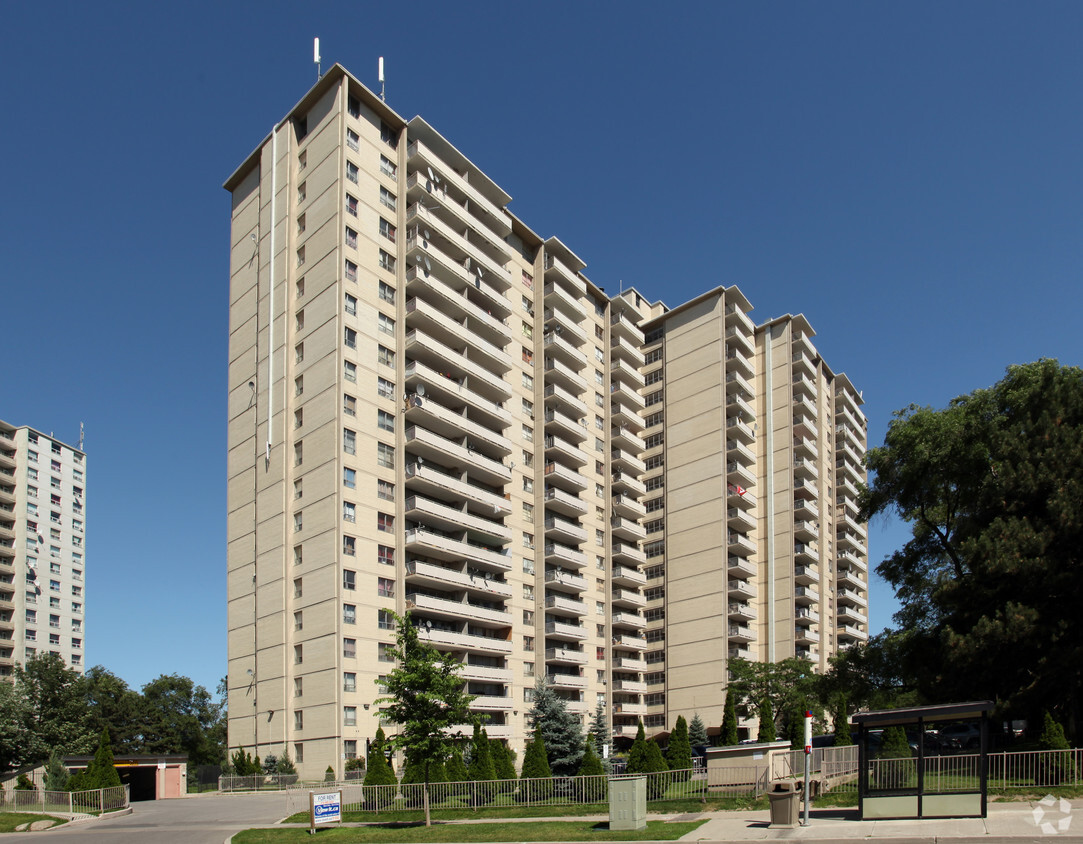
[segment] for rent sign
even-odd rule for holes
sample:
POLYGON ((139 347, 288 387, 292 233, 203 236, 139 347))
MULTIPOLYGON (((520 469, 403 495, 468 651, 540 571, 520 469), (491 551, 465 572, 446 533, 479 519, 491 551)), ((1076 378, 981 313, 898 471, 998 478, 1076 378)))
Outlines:
POLYGON ((319 793, 310 791, 310 829, 314 830, 317 824, 321 824, 341 822, 341 791, 319 793))

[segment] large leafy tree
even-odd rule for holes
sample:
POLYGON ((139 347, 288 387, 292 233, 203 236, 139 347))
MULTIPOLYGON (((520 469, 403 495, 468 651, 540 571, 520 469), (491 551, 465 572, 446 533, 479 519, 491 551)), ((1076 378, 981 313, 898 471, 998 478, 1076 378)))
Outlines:
POLYGON ((34 760, 33 751, 31 747, 32 735, 30 728, 30 711, 27 699, 13 683, 0 681, 0 772, 19 767, 34 760))
POLYGON ((66 666, 62 658, 52 653, 34 655, 15 669, 15 691, 25 699, 28 732, 23 756, 30 761, 44 761, 55 748, 66 754, 90 753, 95 746, 95 737, 86 719, 86 702, 84 681, 76 672, 66 666))
POLYGON ((425 783, 423 795, 426 825, 431 825, 428 789, 434 765, 439 763, 443 777, 443 763, 452 747, 464 739, 454 729, 470 721, 469 705, 474 697, 464 691, 464 682, 459 675, 460 663, 447 657, 420 638, 408 612, 404 618, 396 616, 397 630, 396 646, 390 651, 397 664, 383 682, 388 695, 377 700, 382 716, 399 726, 399 733, 390 739, 391 745, 404 751, 408 765, 421 772, 421 781, 425 783))
POLYGON ((861 500, 864 519, 892 510, 911 526, 911 540, 877 567, 895 589, 902 606, 895 620, 907 631, 905 643, 919 692, 933 701, 992 698, 1006 711, 1036 717, 1047 706, 1080 730, 1083 671, 1083 489, 1083 370, 1045 360, 1009 368, 1001 382, 955 399, 943 410, 912 406, 895 414, 882 447, 869 451, 866 462, 875 477, 861 500))
POLYGON ((803 705, 806 699, 815 699, 820 678, 814 672, 809 661, 798 658, 788 658, 778 662, 754 662, 734 657, 728 664, 732 679, 726 691, 727 699, 732 696, 736 711, 747 718, 754 710, 763 722, 762 708, 765 704, 770 711, 772 723, 784 719, 784 713, 803 705))
POLYGON ((200 764, 220 764, 226 757, 226 748, 219 740, 220 709, 203 686, 195 684, 190 678, 174 674, 160 676, 143 686, 143 752, 155 754, 188 754, 190 767, 200 764))
POLYGON ((104 728, 108 730, 111 745, 114 751, 121 754, 139 753, 142 748, 141 741, 143 701, 139 693, 130 689, 125 681, 99 664, 89 669, 84 676, 84 690, 86 697, 86 725, 99 735, 104 728))
POLYGON ((581 724, 577 717, 568 712, 565 701, 540 679, 535 690, 534 702, 527 721, 532 728, 540 728, 552 774, 556 776, 573 776, 577 773, 583 751, 583 737, 581 724))

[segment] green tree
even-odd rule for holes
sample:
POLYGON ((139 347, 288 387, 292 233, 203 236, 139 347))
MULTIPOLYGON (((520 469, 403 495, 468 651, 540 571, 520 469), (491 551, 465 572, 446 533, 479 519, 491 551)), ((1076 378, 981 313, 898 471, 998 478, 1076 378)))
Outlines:
POLYGON ((596 707, 589 729, 590 736, 594 744, 595 753, 601 760, 605 760, 605 748, 609 744, 610 734, 606 719, 606 715, 604 706, 600 701, 596 707))
POLYGON ((836 705, 834 711, 834 731, 835 739, 834 743, 836 747, 847 746, 853 744, 849 720, 849 715, 847 698, 843 693, 836 698, 836 705))
POLYGON ((277 759, 274 772, 279 775, 287 776, 297 774, 295 766, 287 752, 277 759))
POLYGON ((139 693, 129 688, 125 681, 99 664, 87 670, 83 680, 83 691, 86 709, 84 716, 87 725, 98 736, 103 729, 108 729, 111 744, 115 752, 127 755, 143 751, 141 739, 143 711, 143 699, 139 693))
POLYGON ((576 796, 579 801, 588 803, 603 802, 607 799, 607 782, 604 778, 605 771, 601 760, 594 750, 593 742, 587 741, 585 747, 578 774, 579 777, 589 777, 593 779, 577 780, 578 792, 576 796))
POLYGON ((1043 728, 1039 741, 1039 749, 1045 751, 1065 751, 1042 754, 1037 771, 1037 785, 1056 786, 1064 782, 1070 782, 1074 777, 1074 768, 1070 751, 1071 746, 1065 736, 1062 726, 1054 720, 1047 710, 1043 715, 1043 728))
POLYGON ((13 683, 0 681, 0 771, 5 771, 22 766, 35 760, 32 748, 33 741, 30 734, 31 713, 29 703, 24 692, 24 686, 13 683))
POLYGON ((100 736, 98 747, 93 758, 85 769, 70 777, 69 782, 69 789, 73 791, 81 791, 115 787, 121 785, 121 780, 114 766, 114 759, 109 739, 108 729, 103 729, 100 736))
POLYGON ((528 792, 527 797, 534 799, 543 799, 552 795, 552 773, 549 765, 547 752, 540 727, 535 727, 532 740, 528 742, 524 755, 524 761, 521 776, 521 781, 531 781, 523 784, 528 792))
POLYGON ((670 736, 665 758, 669 770, 680 773, 675 775, 684 780, 688 779, 692 765, 692 752, 687 723, 683 715, 677 718, 675 726, 670 736))
MULTIPOLYGON (((469 769, 470 780, 474 782, 490 782, 495 780, 495 767, 491 756, 489 739, 478 723, 475 721, 469 769)), ((472 786, 471 803, 476 806, 488 801, 491 797, 493 792, 490 786, 472 786)))
POLYGON ((219 741, 217 728, 221 715, 219 706, 203 686, 195 684, 189 677, 173 674, 161 675, 143 686, 143 716, 142 720, 143 752, 151 754, 187 754, 191 768, 201 764, 220 764, 225 759, 226 749, 219 741))
POLYGON ((376 804, 376 809, 382 809, 390 804, 394 796, 393 791, 387 788, 376 788, 376 786, 391 786, 397 783, 396 777, 386 757, 386 737, 381 726, 377 731, 376 737, 369 745, 366 774, 363 781, 363 798, 367 805, 376 804))
POLYGON ((262 773, 262 767, 257 761, 253 760, 250 754, 242 748, 239 747, 231 757, 230 762, 236 776, 242 777, 247 776, 254 776, 262 773))
POLYGON ((654 800, 661 798, 665 793, 668 787, 670 779, 669 769, 665 758, 658 744, 653 739, 646 742, 647 789, 647 799, 654 800))
POLYGON ((637 727, 637 733, 629 752, 625 772, 631 774, 649 773, 647 755, 647 745, 643 723, 639 721, 637 727))
POLYGON ((431 768, 435 760, 443 763, 453 745, 463 740, 459 733, 451 734, 454 728, 470 720, 469 704, 474 698, 464 691, 464 684, 459 675, 460 664, 421 640, 408 612, 405 618, 397 617, 397 642, 390 655, 398 662, 383 682, 388 696, 377 700, 382 716, 401 727, 399 733, 391 739, 391 745, 405 751, 407 761, 423 771, 423 798, 426 826, 431 826, 428 784, 433 781, 431 768))
MULTIPOLYGON (((705 747, 710 743, 705 725, 697 711, 694 715, 689 727, 689 738, 690 742, 693 747, 705 747)), ((736 721, 734 717, 734 727, 736 731, 736 721)), ((725 715, 723 722, 725 724, 725 715)))
POLYGON ((496 739, 490 739, 490 752, 493 762, 496 779, 502 782, 501 790, 505 792, 514 791, 514 783, 517 778, 511 749, 506 746, 503 742, 496 739))
POLYGON ((766 701, 770 708, 773 722, 777 723, 785 718, 785 713, 816 697, 821 681, 808 660, 791 657, 775 663, 750 661, 740 658, 731 659, 727 664, 733 678, 727 688, 727 697, 733 694, 736 713, 748 717, 755 711, 763 721, 762 707, 766 701))
POLYGON ((915 650, 908 645, 911 632, 898 632, 888 630, 872 636, 866 643, 858 643, 831 658, 829 670, 817 681, 817 698, 822 701, 830 701, 844 694, 850 706, 856 709, 890 709, 918 705, 926 701, 917 692, 914 678, 921 667, 914 664, 915 650))
POLYGON ((721 730, 720 743, 723 746, 733 746, 739 744, 739 736, 735 700, 736 694, 728 690, 726 694, 721 730))
POLYGON ((861 499, 861 519, 893 511, 910 525, 911 539, 879 565, 877 571, 895 588, 901 607, 895 621, 907 632, 904 642, 918 691, 931 700, 993 699, 1002 702, 1001 714, 1016 713, 1035 718, 1046 707, 1075 725, 1083 722, 1083 615, 1077 610, 1083 599, 1083 404, 1083 370, 1042 360, 1010 368, 1000 382, 952 400, 944 410, 913 406, 898 412, 888 429, 883 446, 869 451, 866 462, 874 477, 861 499))
POLYGON ((536 685, 534 702, 528 716, 528 724, 532 729, 540 727, 548 757, 550 768, 554 776, 573 776, 577 769, 584 749, 581 722, 567 710, 566 702, 540 678, 536 685))
POLYGON ((46 765, 43 788, 47 791, 67 791, 70 777, 69 771, 64 765, 60 755, 55 750, 50 756, 46 765))
POLYGON ((913 786, 916 782, 916 768, 912 758, 912 752, 905 732, 902 727, 894 726, 883 729, 880 748, 876 756, 877 760, 894 760, 887 764, 881 761, 870 776, 870 781, 879 788, 903 788, 913 786))
MULTIPOLYGON (((452 747, 445 767, 448 783, 465 783, 469 781, 470 777, 468 769, 464 762, 461 748, 457 747, 452 747)), ((460 788, 455 788, 450 792, 451 796, 456 796, 460 797, 466 795, 467 791, 466 785, 460 788)))
POLYGON ((46 653, 33 656, 22 665, 16 665, 14 674, 16 691, 25 699, 27 717, 25 738, 28 743, 22 754, 27 761, 44 761, 54 749, 69 754, 90 753, 94 747, 94 735, 86 724, 86 699, 83 679, 74 671, 66 666, 62 658, 55 654, 46 653))
POLYGON ((757 741, 762 742, 771 742, 776 740, 777 736, 773 709, 770 699, 765 697, 762 701, 759 707, 759 727, 757 737, 757 741))

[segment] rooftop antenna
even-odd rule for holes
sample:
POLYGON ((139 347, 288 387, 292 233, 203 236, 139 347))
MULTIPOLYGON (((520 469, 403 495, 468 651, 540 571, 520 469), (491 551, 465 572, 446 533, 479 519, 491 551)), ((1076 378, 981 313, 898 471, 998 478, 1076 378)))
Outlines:
POLYGON ((84 440, 85 438, 84 423, 80 421, 80 430, 78 444, 79 451, 84 451, 84 440))
POLYGON ((322 75, 321 68, 321 59, 319 45, 319 38, 315 36, 314 41, 313 61, 317 67, 317 80, 318 82, 322 75))
POLYGON ((386 102, 385 89, 384 57, 380 56, 378 62, 378 80, 381 85, 381 92, 380 96, 382 101, 386 102))

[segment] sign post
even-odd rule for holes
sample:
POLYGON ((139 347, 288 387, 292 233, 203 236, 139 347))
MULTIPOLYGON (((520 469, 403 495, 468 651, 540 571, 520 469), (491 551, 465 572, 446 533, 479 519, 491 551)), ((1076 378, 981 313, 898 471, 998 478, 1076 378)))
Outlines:
POLYGON ((341 791, 332 792, 310 792, 310 834, 314 834, 317 824, 340 823, 342 819, 341 812, 342 806, 341 791))
POLYGON ((804 718, 804 811, 801 826, 809 826, 810 792, 810 776, 812 745, 812 711, 806 710, 804 718))

